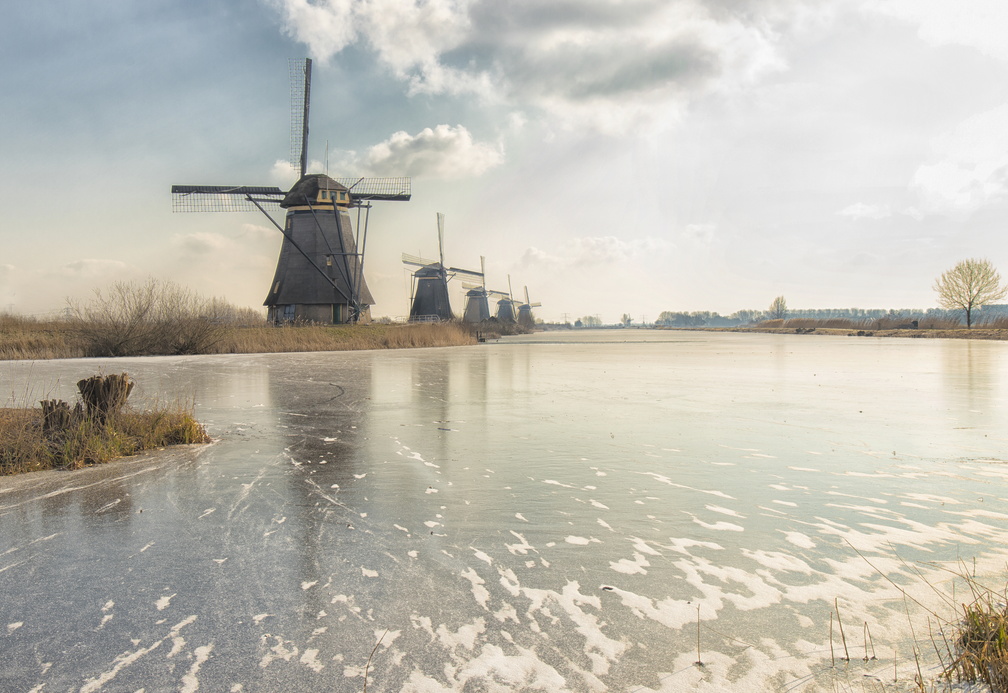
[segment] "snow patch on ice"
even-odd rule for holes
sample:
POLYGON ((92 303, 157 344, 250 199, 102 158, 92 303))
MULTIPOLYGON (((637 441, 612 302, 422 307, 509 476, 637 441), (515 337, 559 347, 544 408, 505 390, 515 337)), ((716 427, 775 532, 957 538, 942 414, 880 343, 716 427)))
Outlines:
POLYGON ((170 595, 163 596, 156 601, 155 604, 158 610, 161 611, 167 608, 170 604, 171 600, 176 594, 174 593, 170 595))
POLYGON ((815 542, 805 534, 793 531, 785 532, 784 531, 785 539, 792 544, 800 548, 809 549, 815 548, 816 546, 815 542))
POLYGON ((629 575, 636 574, 647 574, 646 568, 651 566, 648 560, 641 554, 635 552, 633 560, 624 558, 616 562, 609 562, 610 567, 613 571, 629 575))
POLYGON ((299 653, 299 649, 293 641, 285 641, 279 636, 267 635, 261 636, 261 641, 264 647, 271 638, 275 642, 267 653, 263 655, 259 663, 260 668, 266 669, 273 661, 279 659, 288 662, 299 653))
POLYGON ((468 568, 460 574, 471 583, 471 587, 474 598, 485 610, 489 610, 488 603, 490 595, 488 590, 484 587, 485 581, 472 568, 468 568))
POLYGON ((324 665, 317 659, 319 650, 315 648, 305 649, 299 661, 317 673, 323 671, 324 665))
POLYGON ((734 517, 741 519, 745 519, 745 516, 741 514, 736 511, 720 506, 714 505, 705 505, 705 508, 710 511, 734 517))

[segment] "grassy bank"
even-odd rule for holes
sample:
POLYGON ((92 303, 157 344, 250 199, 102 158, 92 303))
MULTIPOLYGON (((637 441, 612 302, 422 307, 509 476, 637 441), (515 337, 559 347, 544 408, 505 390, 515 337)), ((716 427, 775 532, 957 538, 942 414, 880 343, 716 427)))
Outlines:
POLYGON ((960 323, 948 320, 921 320, 915 328, 909 323, 888 319, 872 319, 860 320, 838 319, 820 320, 801 318, 782 320, 767 320, 754 325, 731 327, 707 328, 685 328, 715 331, 826 335, 872 337, 937 338, 997 340, 1008 340, 1008 321, 999 320, 977 325, 969 329, 960 323))
POLYGON ((194 418, 190 406, 161 406, 141 411, 124 409, 103 422, 93 418, 84 418, 58 430, 45 430, 42 408, 0 408, 0 475, 52 469, 74 469, 107 462, 113 459, 171 445, 210 442, 206 432, 194 418))
POLYGON ((200 333, 202 338, 196 347, 190 341, 181 349, 179 340, 150 338, 128 343, 116 339, 111 328, 101 329, 91 324, 84 330, 79 322, 56 320, 43 321, 13 316, 0 315, 0 360, 32 360, 108 356, 179 354, 257 353, 405 348, 466 345, 477 343, 477 329, 460 323, 340 325, 307 325, 274 327, 263 324, 253 326, 220 324, 200 333))

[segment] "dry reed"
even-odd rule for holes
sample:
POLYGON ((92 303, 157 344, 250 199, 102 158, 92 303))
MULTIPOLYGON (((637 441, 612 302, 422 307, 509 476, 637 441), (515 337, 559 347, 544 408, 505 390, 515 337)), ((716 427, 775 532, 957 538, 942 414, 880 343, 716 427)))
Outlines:
MULTIPOLYGON (((278 327, 268 326, 262 320, 258 326, 226 325, 216 327, 213 341, 202 345, 199 349, 189 349, 186 353, 256 353, 326 351, 452 346, 476 344, 476 331, 460 323, 414 324, 328 325, 307 324, 278 327)), ((61 358, 76 358, 99 354, 74 339, 74 332, 69 323, 62 321, 37 321, 0 316, 0 360, 39 360, 61 358)), ((118 355, 179 354, 178 343, 167 341, 163 344, 146 342, 140 351, 121 350, 118 355)))
POLYGON ((170 445, 210 442, 206 431, 194 418, 191 405, 154 406, 145 410, 124 409, 104 422, 86 418, 58 431, 44 430, 42 410, 38 408, 0 408, 0 475, 52 469, 75 469, 170 445))

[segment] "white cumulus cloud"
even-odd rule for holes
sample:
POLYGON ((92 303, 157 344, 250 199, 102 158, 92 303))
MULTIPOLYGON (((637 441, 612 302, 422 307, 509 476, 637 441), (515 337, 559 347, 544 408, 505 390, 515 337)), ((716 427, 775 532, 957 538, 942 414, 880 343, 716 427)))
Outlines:
POLYGON ((369 148, 362 157, 351 152, 341 164, 348 170, 362 171, 375 176, 403 175, 444 179, 455 179, 479 175, 501 163, 505 159, 502 145, 476 141, 465 127, 442 124, 432 128, 426 128, 413 135, 403 131, 396 132, 383 142, 369 148))

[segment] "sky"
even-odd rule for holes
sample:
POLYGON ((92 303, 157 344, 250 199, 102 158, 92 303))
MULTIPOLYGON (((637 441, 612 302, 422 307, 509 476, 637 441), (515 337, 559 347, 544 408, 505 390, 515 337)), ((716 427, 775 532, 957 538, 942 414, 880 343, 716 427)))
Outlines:
POLYGON ((932 282, 960 259, 984 256, 1008 274, 1008 2, 993 0, 217 0, 181 3, 165 0, 56 0, 7 6, 0 28, 0 239, 0 310, 37 315, 89 300, 95 290, 118 281, 168 280, 241 306, 260 307, 271 282, 282 237, 260 213, 172 213, 171 184, 291 186, 289 58, 314 58, 308 169, 333 175, 411 176, 412 201, 376 203, 369 221, 364 273, 376 300, 373 316, 407 316, 411 280, 400 254, 437 255, 436 213, 444 213, 446 263, 475 270, 485 255, 488 285, 542 302, 536 317, 551 321, 598 315, 604 322, 654 320, 661 311, 765 309, 780 294, 791 308, 924 308, 937 305, 932 282))

